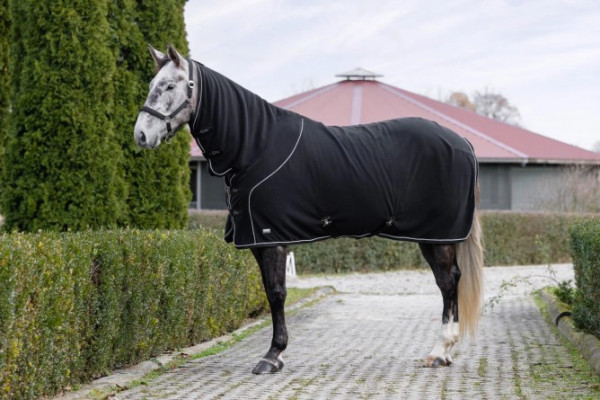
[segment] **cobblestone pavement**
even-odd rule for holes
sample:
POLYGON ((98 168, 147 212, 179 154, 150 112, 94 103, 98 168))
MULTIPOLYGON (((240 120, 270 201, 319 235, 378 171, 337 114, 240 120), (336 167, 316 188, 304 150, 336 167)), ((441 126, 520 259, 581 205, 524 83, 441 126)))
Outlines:
MULTIPOLYGON (((117 399, 456 399, 505 399, 596 398, 600 393, 586 382, 572 377, 574 368, 571 357, 551 327, 546 323, 529 294, 532 289, 550 283, 546 278, 524 278, 533 275, 548 276, 547 267, 512 267, 508 268, 485 268, 486 296, 488 300, 502 291, 501 283, 519 275, 510 291, 504 292, 496 306, 486 308, 477 337, 460 343, 454 353, 454 365, 445 368, 429 369, 422 366, 425 357, 434 345, 440 329, 442 300, 431 273, 423 271, 407 271, 376 274, 302 278, 290 280, 290 286, 305 287, 319 285, 332 285, 340 292, 327 297, 315 305, 301 309, 288 318, 290 342, 284 357, 286 365, 281 373, 265 376, 251 375, 251 369, 266 351, 271 339, 271 327, 264 328, 220 354, 190 361, 144 385, 118 394, 117 399)), ((555 267, 557 279, 572 279, 572 267, 567 265, 555 267)))

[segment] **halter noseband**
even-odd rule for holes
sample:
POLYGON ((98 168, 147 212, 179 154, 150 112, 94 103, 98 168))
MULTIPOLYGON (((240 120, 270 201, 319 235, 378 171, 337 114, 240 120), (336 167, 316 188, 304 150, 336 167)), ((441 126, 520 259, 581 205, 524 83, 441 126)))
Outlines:
POLYGON ((143 106, 140 110, 140 112, 146 112, 166 122, 167 129, 167 135, 164 141, 168 143, 175 135, 171 125, 171 119, 184 109, 189 106, 195 84, 193 80, 193 65, 191 59, 187 59, 188 63, 189 75, 187 95, 187 98, 175 111, 168 115, 165 115, 147 106, 143 106))

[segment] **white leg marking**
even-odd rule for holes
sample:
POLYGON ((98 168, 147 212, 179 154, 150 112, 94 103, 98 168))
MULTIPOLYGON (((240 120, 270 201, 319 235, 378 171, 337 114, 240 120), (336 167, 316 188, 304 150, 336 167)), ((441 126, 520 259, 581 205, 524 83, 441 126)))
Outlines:
POLYGON ((437 343, 432 350, 427 358, 426 362, 426 366, 432 366, 437 358, 441 359, 444 363, 448 364, 452 362, 452 360, 450 356, 450 352, 455 342, 456 342, 454 333, 454 329, 453 325, 457 325, 450 322, 442 325, 441 333, 437 343))
POLYGON ((460 336, 459 327, 459 323, 450 322, 451 328, 452 340, 451 344, 447 347, 446 352, 446 359, 449 363, 453 363, 451 356, 452 351, 457 343, 458 343, 460 336))
POLYGON ((460 337, 459 322, 457 322, 452 324, 452 331, 454 340, 454 344, 458 342, 460 337))

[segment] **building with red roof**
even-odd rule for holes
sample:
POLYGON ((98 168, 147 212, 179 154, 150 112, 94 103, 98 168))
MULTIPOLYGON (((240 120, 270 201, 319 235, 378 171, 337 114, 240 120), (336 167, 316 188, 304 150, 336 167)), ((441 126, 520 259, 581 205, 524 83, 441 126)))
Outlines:
MULTIPOLYGON (((337 82, 274 102, 278 106, 295 112, 328 125, 349 125, 362 124, 404 117, 419 117, 435 121, 468 139, 473 145, 480 164, 481 208, 488 209, 535 210, 541 198, 551 196, 552 188, 560 184, 558 179, 565 166, 580 165, 596 166, 595 174, 600 167, 600 154, 558 141, 519 127, 488 118, 471 111, 428 98, 384 83, 376 79, 382 75, 358 68, 335 76, 344 78, 337 82)), ((212 182, 208 177, 201 153, 194 143, 191 150, 192 162, 200 173, 192 171, 193 178, 192 187, 195 196, 192 206, 196 208, 223 208, 222 182, 212 182), (219 200, 214 194, 217 189, 219 200)))

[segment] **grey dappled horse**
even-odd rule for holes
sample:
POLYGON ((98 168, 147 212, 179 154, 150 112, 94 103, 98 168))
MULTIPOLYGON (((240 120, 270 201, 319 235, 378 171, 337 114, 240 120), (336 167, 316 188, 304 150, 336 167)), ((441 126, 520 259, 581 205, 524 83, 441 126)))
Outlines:
POLYGON ((270 348, 252 371, 257 374, 278 372, 283 368, 282 352, 286 349, 288 338, 284 314, 286 245, 311 242, 333 237, 346 236, 358 238, 376 235, 393 239, 417 242, 434 275, 443 297, 442 327, 439 340, 425 360, 425 365, 431 367, 446 366, 452 364, 451 351, 463 333, 474 333, 481 310, 483 254, 480 242, 481 232, 475 205, 478 195, 477 162, 470 144, 463 138, 431 121, 414 118, 407 118, 351 127, 329 127, 289 111, 274 106, 200 63, 183 57, 169 44, 166 55, 150 47, 150 52, 156 63, 157 73, 151 82, 148 96, 135 124, 134 139, 140 147, 152 149, 172 138, 179 127, 186 123, 208 161, 210 173, 225 178, 229 215, 225 238, 239 248, 250 248, 259 265, 273 320, 273 336, 270 348))

